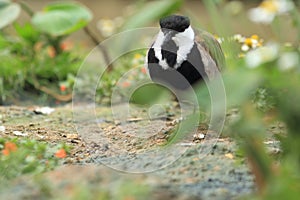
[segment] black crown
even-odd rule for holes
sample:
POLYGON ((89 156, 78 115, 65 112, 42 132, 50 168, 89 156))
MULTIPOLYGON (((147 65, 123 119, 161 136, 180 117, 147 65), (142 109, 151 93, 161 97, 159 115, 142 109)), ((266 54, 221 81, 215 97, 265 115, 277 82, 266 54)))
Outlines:
POLYGON ((179 32, 184 32, 186 28, 188 28, 190 26, 190 22, 189 18, 185 16, 175 15, 171 15, 164 18, 160 19, 160 25, 161 29, 170 29, 179 32))

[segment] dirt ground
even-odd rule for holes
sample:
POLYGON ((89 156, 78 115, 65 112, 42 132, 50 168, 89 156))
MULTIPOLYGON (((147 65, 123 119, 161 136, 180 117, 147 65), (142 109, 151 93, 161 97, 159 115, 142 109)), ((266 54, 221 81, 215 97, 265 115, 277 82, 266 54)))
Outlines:
MULTIPOLYGON (((15 179, 9 188, 1 192, 0 199, 43 199, 47 194, 58 199, 65 198, 73 199, 75 193, 69 188, 77 188, 81 186, 88 189, 90 199, 102 199, 94 196, 97 192, 105 190, 116 193, 121 186, 132 185, 128 190, 145 186, 150 192, 148 199, 234 199, 248 195, 255 191, 254 178, 251 173, 244 158, 238 156, 236 152, 238 148, 236 144, 232 139, 222 136, 217 138, 209 137, 210 133, 200 126, 197 130, 196 136, 190 136, 169 147, 165 145, 170 135, 170 131, 174 126, 174 119, 176 115, 171 116, 167 119, 158 119, 148 123, 142 120, 142 115, 137 115, 138 117, 131 119, 126 123, 117 122, 111 119, 109 113, 110 107, 102 107, 96 108, 96 120, 92 122, 88 119, 77 123, 78 117, 73 117, 71 105, 55 108, 54 112, 49 115, 35 114, 35 107, 0 107, 2 123, 6 128, 5 132, 0 132, 0 137, 16 137, 12 132, 17 131, 26 133, 27 137, 53 144, 64 142, 73 147, 63 166, 44 174, 41 180, 51 186, 51 195, 47 193, 48 190, 41 188, 44 184, 29 175, 15 179), (164 122, 166 125, 162 130, 150 136, 135 137, 134 131, 141 127, 153 131, 164 122), (206 138, 196 138, 202 133, 206 138)), ((81 199, 79 194, 76 199, 81 199)))

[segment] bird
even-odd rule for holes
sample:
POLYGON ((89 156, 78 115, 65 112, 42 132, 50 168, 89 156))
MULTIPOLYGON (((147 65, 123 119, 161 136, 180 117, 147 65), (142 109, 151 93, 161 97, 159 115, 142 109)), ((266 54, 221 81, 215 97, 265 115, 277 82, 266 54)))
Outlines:
POLYGON ((169 88, 176 90, 183 91, 193 87, 199 83, 206 79, 209 80, 213 79, 221 70, 225 65, 225 60, 223 52, 219 43, 213 35, 203 30, 195 30, 191 25, 189 17, 178 15, 169 15, 159 20, 160 29, 149 49, 146 54, 145 64, 152 81, 159 83, 169 88))

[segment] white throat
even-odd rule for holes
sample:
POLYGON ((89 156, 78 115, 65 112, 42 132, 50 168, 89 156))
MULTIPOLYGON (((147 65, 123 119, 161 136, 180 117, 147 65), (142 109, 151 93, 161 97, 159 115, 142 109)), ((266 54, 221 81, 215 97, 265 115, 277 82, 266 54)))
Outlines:
POLYGON ((158 34, 154 44, 153 43, 153 48, 155 53, 155 57, 159 60, 159 65, 161 65, 164 70, 165 68, 165 70, 169 68, 169 67, 165 59, 163 61, 161 51, 161 46, 162 46, 165 39, 165 37, 162 31, 160 30, 158 34))
POLYGON ((193 30, 190 25, 184 32, 177 33, 172 39, 176 44, 178 47, 176 64, 174 68, 176 69, 181 65, 183 61, 187 59, 187 56, 190 52, 193 47, 194 43, 194 39, 195 35, 193 30))
POLYGON ((193 41, 195 36, 193 29, 192 29, 190 25, 184 32, 178 32, 173 38, 174 42, 180 46, 183 45, 188 41, 193 41))
MULTIPOLYGON (((187 59, 187 55, 189 54, 194 44, 194 39, 195 35, 193 30, 190 25, 184 32, 180 32, 176 34, 175 35, 172 39, 175 43, 178 48, 177 52, 177 58, 176 63, 174 67, 176 70, 183 62, 183 61, 187 59)), ((159 61, 159 65, 161 65, 163 69, 167 69, 170 68, 165 59, 162 59, 161 48, 165 39, 165 37, 162 31, 160 31, 153 46, 155 54, 155 56, 159 61)))

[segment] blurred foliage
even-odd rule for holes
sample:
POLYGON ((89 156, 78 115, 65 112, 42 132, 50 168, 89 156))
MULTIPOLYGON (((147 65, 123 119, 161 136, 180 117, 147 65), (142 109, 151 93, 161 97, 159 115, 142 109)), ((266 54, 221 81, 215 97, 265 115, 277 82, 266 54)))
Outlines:
POLYGON ((143 27, 150 22, 156 21, 163 17, 173 13, 179 9, 183 3, 183 0, 163 0, 161 1, 153 1, 146 3, 142 6, 132 15, 127 19, 126 20, 121 29, 126 30, 135 28, 139 27, 143 27))
MULTIPOLYGON (((231 30, 224 22, 230 20, 231 14, 228 10, 222 11, 221 7, 227 5, 228 1, 216 1, 204 0, 203 2, 212 17, 213 25, 218 34, 224 37, 217 38, 222 45, 226 59, 226 67, 223 72, 223 79, 225 86, 227 98, 227 109, 237 108, 239 112, 236 119, 228 124, 228 132, 240 145, 241 151, 245 154, 256 180, 258 193, 253 195, 248 199, 281 199, 285 197, 292 199, 298 199, 300 191, 300 138, 299 131, 300 111, 299 106, 300 98, 299 94, 300 88, 300 55, 299 38, 295 38, 296 43, 289 43, 283 40, 281 36, 285 30, 280 30, 280 18, 289 17, 291 23, 289 27, 299 32, 299 12, 293 1, 258 1, 255 10, 249 11, 249 19, 255 23, 272 27, 277 40, 265 40, 257 36, 254 31, 252 36, 247 37, 237 34, 233 35, 231 30), (268 151, 264 142, 271 139, 279 139, 281 152, 279 156, 272 156, 268 151), (274 133, 270 136, 268 130, 276 122, 283 122, 286 127, 285 133, 274 133), (272 2, 278 8, 269 13, 267 6, 272 6, 272 2), (262 13, 254 18, 250 14, 258 11, 262 13), (265 11, 268 18, 262 18, 265 11)), ((157 91, 143 91, 141 87, 133 96, 137 102, 148 103, 152 101, 149 97, 157 95, 157 91)), ((199 87, 196 92, 200 96, 198 105, 205 106, 210 105, 209 95, 206 87, 199 87)), ((193 115, 191 115, 192 120, 188 118, 181 123, 185 130, 175 135, 171 142, 189 130, 192 123, 193 115)))
MULTIPOLYGON (((300 49, 299 45, 300 37, 300 16, 298 8, 292 1, 286 0, 279 1, 273 0, 256 1, 258 6, 248 11, 249 21, 260 24, 261 28, 270 27, 273 32, 273 40, 262 40, 254 33, 249 37, 236 36, 227 24, 233 14, 237 19, 241 9, 242 1, 202 0, 212 19, 212 24, 218 36, 224 51, 227 66, 222 73, 227 96, 227 109, 235 108, 239 110, 237 119, 229 123, 229 133, 239 144, 246 157, 256 179, 258 192, 248 199, 298 199, 300 191, 300 92, 300 49), (281 156, 272 156, 268 152, 264 142, 270 139, 267 129, 275 122, 282 122, 286 127, 285 133, 275 134, 275 138, 280 141, 281 156), (287 30, 280 29, 282 23, 289 23, 290 29, 298 33, 293 43, 288 43, 281 37, 287 30)), ((15 22, 13 26, 18 36, 13 36, 6 33, 4 27, 12 23, 17 17, 19 13, 19 5, 8 1, 0 0, 0 18, 10 12, 13 14, 0 23, 2 31, 0 35, 0 57, 1 61, 0 92, 2 102, 9 95, 18 93, 22 89, 40 91, 42 85, 49 87, 63 83, 67 84, 71 87, 74 81, 74 77, 80 58, 61 48, 62 41, 71 33, 85 26, 91 19, 91 14, 85 8, 73 3, 57 3, 46 6, 44 12, 33 13, 32 21, 24 25, 20 25, 15 22), (74 17, 74 12, 80 13, 74 17), (65 20, 55 20, 60 17, 65 20)), ((124 20, 115 20, 105 21, 98 27, 104 38, 116 32, 130 28, 136 28, 157 20, 166 15, 177 12, 184 1, 162 0, 164 1, 141 1, 131 15, 124 20)), ((97 102, 108 103, 116 85, 119 94, 125 96, 130 93, 131 87, 146 76, 143 69, 130 76, 122 82, 118 82, 121 76, 130 69, 134 68, 143 63, 145 52, 135 52, 118 61, 113 71, 105 74, 97 89, 97 102)), ((132 101, 141 101, 147 104, 150 96, 157 96, 157 90, 144 92, 142 87, 133 97, 132 101)), ((205 87, 196 90, 199 95, 209 97, 205 87)), ((199 98, 199 105, 210 105, 209 99, 199 98)), ((189 130, 190 121, 186 120, 183 128, 189 130)), ((17 175, 13 170, 11 176, 8 172, 6 179, 17 175)), ((25 156, 20 154, 19 160, 24 160, 25 156)), ((39 149, 43 147, 29 147, 39 149)), ((9 159, 2 156, 1 159, 9 159)), ((1 147, 3 150, 4 140, 1 147)), ((41 150, 43 156, 45 151, 41 150)))
POLYGON ((0 25, 0 29, 8 25, 14 21, 16 20, 20 13, 21 9, 22 8, 18 5, 20 4, 10 2, 10 1, 5 0, 1 0, 0 3, 0 19, 1 17, 0 25))
POLYGON ((28 5, 23 2, 19 4, 6 0, 0 2, 1 27, 0 38, 0 57, 1 61, 0 68, 0 104, 16 99, 21 99, 20 95, 24 92, 31 94, 41 94, 45 93, 59 100, 70 100, 72 99, 64 96, 65 93, 70 92, 72 85, 65 85, 68 90, 59 91, 59 87, 63 83, 72 83, 71 74, 76 74, 78 68, 81 60, 80 56, 70 51, 72 45, 63 40, 71 33, 84 27, 91 20, 92 15, 88 9, 79 4, 70 2, 66 3, 62 2, 56 3, 52 3, 44 7, 43 11, 36 13, 32 11, 28 5), (21 7, 31 16, 30 21, 22 25, 13 21, 17 19, 19 12, 14 11, 21 7), (16 34, 6 33, 6 26, 10 26, 11 22, 16 34), (11 13, 15 14, 13 19, 11 13))
MULTIPOLYGON (((300 111, 299 106, 300 76, 299 72, 300 56, 300 52, 299 43, 291 44, 284 41, 279 42, 269 41, 264 41, 264 44, 253 49, 241 47, 233 39, 229 38, 225 38, 222 43, 224 47, 227 63, 227 67, 224 73, 224 82, 226 89, 228 108, 239 107, 239 116, 230 126, 231 135, 238 141, 247 158, 253 173, 255 176, 259 194, 248 198, 253 199, 280 199, 284 198, 293 199, 298 199, 300 192, 300 134, 299 136, 300 128, 299 122, 300 111), (274 157, 267 153, 266 147, 263 142, 270 139, 270 135, 266 134, 268 129, 275 121, 283 121, 287 128, 285 134, 276 135, 280 142, 282 152, 280 157, 274 157)), ((226 15, 219 10, 215 4, 205 0, 205 4, 211 7, 207 8, 212 12, 216 22, 215 26, 219 26, 221 21, 224 20, 226 15)), ((280 6, 289 6, 281 9, 286 9, 285 14, 295 21, 299 21, 294 17, 299 15, 297 7, 290 1, 286 1, 286 4, 280 6)), ((269 21, 261 21, 266 26, 278 26, 278 19, 281 13, 275 13, 269 21)), ((244 38, 242 46, 246 44, 250 47, 257 37, 253 37, 251 40, 244 38)), ((299 31, 299 24, 294 23, 289 26, 299 31)), ((257 8, 263 11, 265 4, 261 3, 257 8)), ((259 23, 261 19, 256 19, 255 23, 259 23)))
POLYGON ((0 157, 0 182, 6 181, 25 174, 39 174, 43 172, 51 170, 62 163, 64 158, 69 150, 69 147, 63 144, 54 146, 49 145, 45 143, 33 140, 27 139, 8 139, 0 138, 0 148, 1 152, 0 157), (66 152, 62 155, 61 152, 66 152))
POLYGON ((62 2, 58 3, 54 3, 47 6, 43 8, 43 11, 35 13, 32 19, 32 22, 34 26, 41 31, 50 34, 54 36, 60 36, 67 35, 82 28, 87 25, 88 22, 92 19, 92 15, 90 11, 86 8, 77 4, 70 2, 67 3, 62 2))
MULTIPOLYGON (((128 95, 132 89, 137 85, 139 81, 143 80, 147 77, 146 70, 143 65, 144 65, 144 60, 145 50, 140 50, 138 51, 129 53, 123 56, 114 62, 114 70, 111 72, 104 72, 102 76, 98 86, 96 90, 96 102, 103 104, 110 104, 112 95, 114 93, 119 96, 120 102, 124 99, 128 98, 128 95), (126 79, 122 78, 126 73, 126 79), (133 70, 129 73, 127 73, 131 70, 133 70)), ((84 80, 83 83, 84 85, 84 80)))

